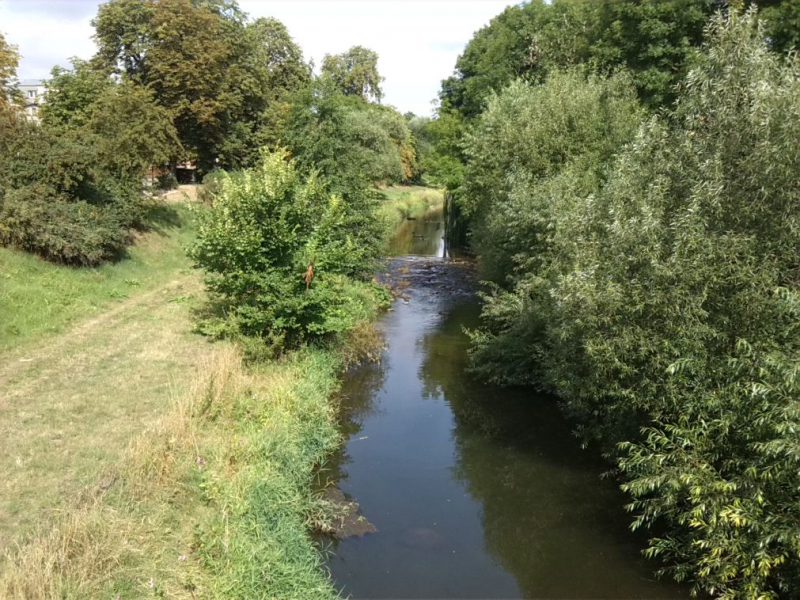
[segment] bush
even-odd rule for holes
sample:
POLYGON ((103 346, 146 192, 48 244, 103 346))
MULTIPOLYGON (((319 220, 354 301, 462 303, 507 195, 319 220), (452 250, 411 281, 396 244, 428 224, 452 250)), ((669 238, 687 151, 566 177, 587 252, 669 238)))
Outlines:
POLYGON ((113 173, 99 166, 97 140, 93 134, 85 131, 49 128, 31 123, 16 123, 14 127, 0 131, 0 145, 5 146, 8 153, 0 164, 0 191, 3 195, 0 218, 0 243, 35 253, 50 261, 74 265, 94 265, 119 257, 131 238, 130 228, 144 225, 144 207, 138 179, 121 173, 113 173))
POLYGON ((114 210, 96 206, 83 201, 70 201, 53 190, 40 185, 33 185, 7 192, 0 200, 0 244, 14 247, 37 254, 46 259, 71 265, 94 266, 117 257, 123 252, 129 238, 128 228, 124 225, 130 216, 114 210))
POLYGON ((316 176, 302 180, 285 151, 265 154, 255 169, 219 176, 219 192, 215 195, 212 208, 202 220, 197 243, 190 253, 198 264, 208 272, 207 283, 220 317, 205 322, 204 330, 221 335, 241 335, 263 339, 276 348, 291 346, 348 331, 371 311, 376 301, 373 287, 358 280, 372 271, 380 238, 378 234, 371 235, 377 226, 366 194, 351 194, 349 201, 329 193, 316 176), (304 277, 309 263, 314 265, 315 278, 308 289, 304 277))
POLYGON ((214 200, 220 192, 222 179, 225 173, 223 170, 216 169, 204 175, 201 185, 198 190, 198 199, 203 203, 209 206, 213 204, 214 200))
MULTIPOLYGON (((528 161, 503 162, 504 152, 490 152, 492 138, 476 142, 471 156, 480 161, 470 183, 479 190, 501 189, 489 216, 509 225, 514 210, 519 214, 509 232, 495 227, 483 240, 511 265, 511 288, 490 296, 484 312, 487 327, 476 335, 479 366, 497 379, 512 383, 532 381, 557 393, 588 434, 614 449, 636 517, 634 525, 653 528, 647 555, 661 557, 677 580, 691 580, 696 592, 724 598, 789 598, 800 589, 800 495, 797 433, 800 429, 800 306, 797 250, 800 246, 800 63, 770 52, 754 11, 743 16, 734 12, 711 21, 708 44, 684 82, 675 112, 653 116, 603 170, 593 187, 581 184, 596 159, 587 164, 559 158, 576 151, 553 136, 521 136, 510 111, 485 133, 508 136, 508 144, 493 144, 528 161)), ((576 120, 568 109, 560 115, 570 126, 591 121, 589 113, 576 120)), ((563 102, 568 106, 581 96, 569 93, 563 102)), ((543 130, 558 124, 553 118, 543 130)))

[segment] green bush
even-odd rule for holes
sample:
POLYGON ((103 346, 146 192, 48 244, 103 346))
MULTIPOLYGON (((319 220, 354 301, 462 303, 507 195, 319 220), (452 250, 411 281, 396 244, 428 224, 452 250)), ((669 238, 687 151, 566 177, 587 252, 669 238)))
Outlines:
POLYGON ((72 265, 93 266, 120 256, 129 240, 129 230, 126 226, 130 216, 110 209, 93 205, 84 201, 71 201, 42 185, 32 185, 6 192, 0 199, 0 244, 14 247, 37 254, 48 260, 72 265))
POLYGON ((375 287, 359 281, 373 269, 380 239, 368 194, 351 194, 347 202, 340 196, 330 194, 317 177, 302 179, 284 150, 273 153, 265 153, 255 169, 218 176, 219 192, 215 194, 211 209, 201 220, 198 242, 191 251, 193 258, 208 273, 207 282, 220 317, 205 321, 204 330, 221 335, 241 335, 263 339, 278 349, 348 331, 375 307, 375 287), (315 279, 308 290, 304 279, 307 267, 312 263, 315 269, 315 279))
POLYGON ((86 131, 46 127, 30 123, 17 123, 12 127, 4 129, 1 142, 8 152, 0 164, 0 193, 3 197, 0 213, 0 244, 16 247, 39 255, 54 262, 76 265, 94 265, 119 257, 131 239, 130 228, 144 225, 144 207, 138 179, 122 173, 114 173, 98 165, 98 137, 86 131))
MULTIPOLYGON (((591 127, 591 114, 575 115, 569 109, 543 123, 540 134, 532 117, 526 137, 509 109, 495 120, 499 99, 489 103, 483 139, 473 141, 469 152, 477 167, 467 184, 486 192, 487 220, 510 225, 491 229, 482 241, 506 262, 509 279, 486 300, 484 329, 476 333, 475 365, 490 377, 510 383, 535 383, 558 394, 571 414, 579 418, 584 433, 615 452, 636 517, 634 525, 653 528, 647 554, 665 560, 667 573, 692 582, 695 591, 723 598, 790 598, 800 587, 800 489, 797 433, 800 429, 800 303, 797 274, 800 239, 800 63, 771 52, 754 12, 713 19, 707 45, 684 82, 674 113, 662 113, 645 122, 628 144, 615 150, 613 132, 591 127), (607 138, 609 152, 587 154, 583 148, 602 148, 592 130, 607 138)), ((571 92, 563 98, 570 108, 583 94, 571 92)), ((611 113, 601 120, 610 124, 625 116, 611 113)))

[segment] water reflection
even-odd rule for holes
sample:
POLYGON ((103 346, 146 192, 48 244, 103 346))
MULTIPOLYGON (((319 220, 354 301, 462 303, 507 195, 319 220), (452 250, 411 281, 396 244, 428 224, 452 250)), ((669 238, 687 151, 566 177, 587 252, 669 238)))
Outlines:
POLYGON ((400 226, 389 244, 389 255, 394 256, 414 255, 419 256, 442 256, 444 251, 443 244, 444 228, 442 220, 442 213, 441 209, 429 213, 418 219, 410 219, 403 222, 400 226))
POLYGON ((686 596, 684 589, 650 580, 651 565, 638 555, 643 540, 627 531, 628 518, 621 509, 624 500, 613 482, 599 480, 604 465, 579 448, 553 399, 524 390, 505 390, 482 385, 466 376, 466 338, 461 329, 476 322, 478 309, 474 303, 461 303, 446 312, 439 327, 425 336, 420 346, 424 353, 420 374, 427 389, 445 400, 453 410, 456 426, 453 435, 457 450, 453 474, 483 506, 482 523, 486 550, 515 577, 524 597, 653 597, 668 598, 686 596))

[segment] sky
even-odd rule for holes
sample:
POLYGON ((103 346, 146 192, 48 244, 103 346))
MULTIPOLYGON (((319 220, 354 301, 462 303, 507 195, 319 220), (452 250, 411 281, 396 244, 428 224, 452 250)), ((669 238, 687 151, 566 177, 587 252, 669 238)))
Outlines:
MULTIPOLYGON (((383 75, 384 104, 393 105, 402 112, 411 111, 420 115, 430 115, 441 81, 452 73, 457 58, 473 34, 507 6, 513 4, 513 0, 239 0, 240 7, 252 17, 272 16, 283 22, 304 52, 306 60, 312 60, 318 67, 326 53, 340 53, 355 45, 365 46, 379 52, 379 72, 383 75)), ((95 51, 91 21, 101 0, 0 0, 0 30, 9 42, 17 46, 22 57, 18 74, 20 79, 47 78, 54 65, 68 66, 68 57, 89 58, 95 51)))

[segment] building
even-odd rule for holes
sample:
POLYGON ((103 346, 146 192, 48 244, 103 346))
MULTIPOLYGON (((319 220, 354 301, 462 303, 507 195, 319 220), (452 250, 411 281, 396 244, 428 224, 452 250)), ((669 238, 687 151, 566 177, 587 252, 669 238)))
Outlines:
POLYGON ((40 106, 44 103, 46 88, 43 80, 33 79, 24 79, 19 82, 17 88, 22 96, 25 112, 28 117, 33 120, 38 120, 38 114, 40 106))

